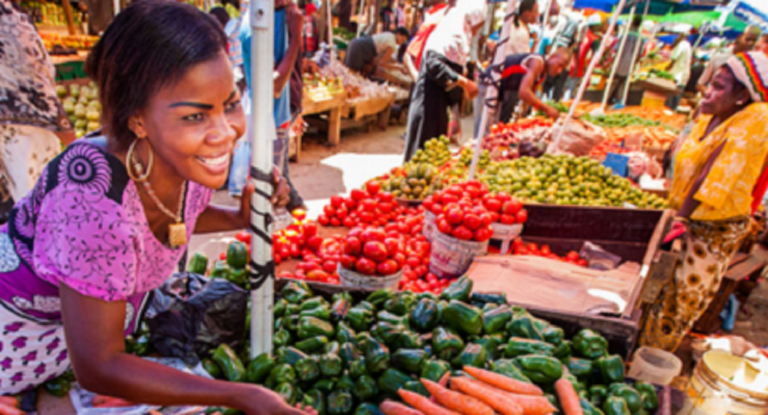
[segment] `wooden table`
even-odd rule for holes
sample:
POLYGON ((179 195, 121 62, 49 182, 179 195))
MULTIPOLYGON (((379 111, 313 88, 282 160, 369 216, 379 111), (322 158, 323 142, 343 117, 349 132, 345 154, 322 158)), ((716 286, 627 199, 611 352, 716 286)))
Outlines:
MULTIPOLYGON (((327 133, 327 140, 330 145, 337 146, 340 142, 342 108, 345 104, 347 98, 342 94, 337 94, 328 99, 317 101, 305 97, 302 103, 303 109, 302 116, 316 115, 328 112, 326 127, 327 133)), ((296 148, 298 152, 300 148, 300 138, 296 148)))

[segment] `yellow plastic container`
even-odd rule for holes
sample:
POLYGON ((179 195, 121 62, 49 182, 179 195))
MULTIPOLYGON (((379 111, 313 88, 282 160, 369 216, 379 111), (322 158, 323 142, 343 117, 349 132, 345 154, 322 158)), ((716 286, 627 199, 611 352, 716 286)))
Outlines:
POLYGON ((662 94, 650 91, 646 91, 643 96, 641 104, 642 107, 660 108, 664 108, 667 97, 662 94))

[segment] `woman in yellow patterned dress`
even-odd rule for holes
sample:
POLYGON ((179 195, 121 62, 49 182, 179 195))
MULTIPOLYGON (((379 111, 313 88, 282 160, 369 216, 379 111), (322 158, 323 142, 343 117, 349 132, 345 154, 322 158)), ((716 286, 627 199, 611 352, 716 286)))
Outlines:
POLYGON ((664 287, 660 296, 649 312, 641 338, 641 344, 673 351, 707 307, 718 290, 723 275, 733 254, 748 232, 753 190, 764 166, 768 148, 768 56, 759 51, 734 55, 719 70, 707 91, 701 104, 702 115, 680 148, 675 161, 675 173, 670 193, 670 205, 687 225, 680 263, 675 271, 673 282, 664 287))

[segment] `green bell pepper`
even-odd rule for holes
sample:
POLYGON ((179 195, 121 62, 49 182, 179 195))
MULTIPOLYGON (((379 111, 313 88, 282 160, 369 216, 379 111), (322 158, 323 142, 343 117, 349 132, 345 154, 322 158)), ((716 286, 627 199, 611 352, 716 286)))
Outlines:
POLYGON ((634 388, 640 393, 643 398, 643 409, 649 412, 654 412, 658 409, 659 405, 657 392, 655 387, 651 384, 643 381, 638 381, 634 383, 634 388))
POLYGON ((626 405, 630 413, 634 415, 639 413, 643 408, 643 398, 637 390, 628 385, 621 383, 619 383, 617 387, 609 391, 609 400, 613 397, 617 397, 623 399, 626 403, 626 405))
POLYGON ((345 365, 348 365, 362 355, 361 351, 352 343, 345 343, 340 346, 339 350, 338 355, 342 360, 345 365))
POLYGON ((317 389, 311 389, 304 394, 304 397, 311 399, 312 403, 309 405, 313 408, 318 412, 318 415, 325 415, 326 409, 326 402, 325 397, 323 392, 317 389))
POLYGON ((360 350, 365 350, 365 347, 367 343, 368 342, 373 338, 370 333, 366 331, 367 332, 362 332, 357 334, 355 338, 355 346, 360 350))
POLYGON ((384 304, 389 300, 394 297, 396 291, 389 289, 379 289, 369 294, 366 300, 377 308, 383 308, 384 304))
POLYGON ((352 303, 351 301, 345 298, 337 298, 333 303, 330 308, 331 320, 334 322, 339 322, 343 320, 351 307, 352 303))
POLYGON ((483 312, 478 308, 457 300, 451 300, 448 305, 442 312, 442 322, 447 325, 467 335, 479 335, 483 329, 483 312))
POLYGON ((211 279, 212 278, 218 278, 229 279, 230 269, 226 262, 222 260, 216 260, 213 264, 209 275, 211 279))
POLYGON ((430 397, 431 396, 429 392, 426 388, 421 382, 415 380, 411 380, 406 382, 403 388, 409 391, 414 392, 426 397, 430 397))
POLYGON ((422 333, 429 332, 437 325, 439 317, 439 312, 437 302, 427 298, 423 298, 417 303, 415 308, 411 312, 409 318, 410 326, 414 329, 422 333))
POLYGON ((246 371, 242 361, 238 358, 236 353, 226 344, 222 344, 214 350, 212 357, 213 361, 221 368, 227 380, 234 382, 241 382, 245 380, 246 371))
POLYGON ((324 305, 309 309, 301 310, 299 314, 300 317, 313 317, 317 318, 321 320, 328 321, 330 320, 330 310, 328 305, 324 305))
POLYGON ((300 319, 297 314, 286 314, 282 319, 283 323, 281 328, 294 332, 298 330, 298 324, 300 319))
POLYGON ((336 340, 341 344, 355 341, 356 334, 354 330, 353 330, 343 322, 337 323, 337 327, 336 340))
POLYGON ((486 334, 494 334, 503 332, 507 324, 512 319, 512 312, 510 308, 505 305, 503 305, 484 312, 483 320, 483 327, 486 334))
POLYGON ((569 372, 581 380, 587 380, 591 377, 593 369, 593 362, 589 360, 580 358, 574 358, 572 357, 567 359, 563 362, 567 368, 569 372))
POLYGON ((499 307, 500 307, 500 305, 493 303, 484 303, 472 302, 471 300, 470 304, 480 308, 483 311, 484 315, 489 311, 490 311, 499 307))
POLYGON ((285 364, 294 365, 303 358, 307 357, 307 354, 293 347, 289 346, 282 349, 283 351, 277 359, 277 364, 285 364))
POLYGON ((513 317, 513 319, 506 325, 506 330, 510 337, 520 337, 535 340, 543 341, 544 337, 534 324, 534 318, 526 312, 513 317))
POLYGON ((384 306, 386 310, 396 315, 401 316, 406 316, 411 310, 412 305, 415 302, 415 298, 412 293, 408 292, 398 292, 393 297, 386 301, 384 306))
POLYGON ((316 380, 320 375, 320 371, 319 366, 317 360, 312 356, 308 356, 298 361, 295 366, 295 370, 299 379, 305 382, 310 382, 316 380))
POLYGON ((362 403, 355 409, 354 415, 384 415, 379 409, 377 405, 370 403, 362 403))
POLYGON ((504 356, 510 358, 525 355, 535 354, 539 355, 552 356, 555 349, 554 345, 541 341, 517 337, 511 337, 504 351, 504 356))
POLYGON ((296 348, 306 353, 313 353, 324 348, 328 343, 328 337, 320 335, 322 336, 317 336, 300 341, 295 344, 296 348))
POLYGON ((604 385, 591 385, 588 390, 589 399, 593 406, 598 407, 598 408, 602 407, 604 403, 608 396, 608 388, 604 385))
POLYGON ((427 291, 427 292, 418 293, 416 296, 416 301, 419 301, 426 298, 431 300, 435 302, 439 302, 439 297, 435 294, 431 292, 427 291))
POLYGON ((330 341, 324 346, 323 351, 325 353, 339 354, 340 350, 340 345, 338 342, 334 341, 330 341))
POLYGON ((374 320, 374 316, 372 311, 358 305, 349 309, 345 318, 346 321, 353 330, 360 331, 364 331, 368 330, 374 320))
POLYGON ((401 333, 402 333, 408 329, 404 325, 394 325, 390 323, 382 321, 378 321, 371 329, 371 333, 373 337, 383 342, 389 346, 393 345, 401 333))
POLYGON ((299 312, 309 310, 328 305, 327 301, 322 297, 316 296, 303 301, 299 306, 299 312))
POLYGON ((538 355, 525 355, 514 358, 514 363, 519 366, 523 374, 537 384, 545 384, 552 383, 562 377, 563 371, 561 362, 554 358, 548 356, 538 355))
POLYGON ((417 374, 421 372, 422 366, 427 358, 427 354, 424 350, 418 349, 399 349, 392 354, 391 358, 392 366, 401 370, 407 373, 417 374))
POLYGON ((451 329, 439 326, 433 330, 432 337, 432 345, 435 355, 442 360, 450 361, 459 354, 464 347, 464 342, 461 337, 451 329))
POLYGON ((326 408, 328 415, 343 415, 350 414, 353 408, 354 402, 353 398, 350 392, 346 390, 335 390, 329 394, 327 398, 326 408))
POLYGON ((348 363, 349 370, 349 374, 352 379, 356 379, 363 375, 365 375, 368 373, 365 361, 365 358, 361 356, 355 359, 348 363))
POLYGON ((488 359, 486 349, 479 344, 471 343, 466 345, 466 346, 459 356, 453 359, 452 363, 454 367, 461 368, 465 366, 471 366, 483 369, 488 359))
POLYGON ((349 376, 348 371, 345 371, 336 383, 336 389, 341 389, 346 390, 351 392, 354 387, 355 383, 353 379, 349 376))
POLYGON ((317 336, 325 336, 331 339, 335 334, 334 327, 328 322, 315 317, 301 317, 298 323, 297 332, 299 339, 306 339, 317 336))
POLYGON ((500 344, 497 338, 493 337, 489 335, 486 335, 481 338, 477 339, 474 343, 482 346, 485 350, 489 360, 496 360, 498 357, 498 349, 500 344))
POLYGON ((553 356, 561 360, 562 361, 566 360, 572 356, 572 344, 570 340, 565 340, 558 344, 553 352, 553 356))
POLYGON ((472 303, 504 305, 508 304, 507 298, 507 294, 504 292, 492 292, 478 293, 476 292, 471 294, 470 300, 472 303))
POLYGON ((220 379, 223 377, 223 373, 221 369, 213 360, 207 358, 200 361, 203 368, 212 378, 216 379, 220 379))
POLYGON ((186 270, 188 273, 192 273, 201 275, 205 275, 207 270, 208 264, 208 258, 204 253, 196 252, 188 262, 186 270))
POLYGON ((387 368, 378 380, 378 387, 380 392, 387 393, 393 396, 397 396, 397 391, 401 388, 403 388, 406 382, 412 380, 408 375, 394 368, 387 368))
POLYGON ((319 365, 320 371, 323 376, 329 376, 327 377, 337 376, 342 373, 343 364, 342 359, 338 355, 330 354, 325 354, 319 357, 319 365))
POLYGON ((602 356, 606 355, 608 347, 608 342, 601 334, 589 329, 583 329, 577 333, 572 340, 572 346, 574 351, 578 356, 593 360, 597 359, 602 356))
POLYGON ((393 348, 397 349, 404 348, 408 349, 419 348, 423 348, 423 341, 420 335, 411 331, 407 330, 400 333, 397 337, 393 344, 393 348))
POLYGON ((580 402, 583 413, 583 415, 604 415, 602 411, 600 410, 595 406, 588 400, 581 397, 580 402))
POLYGON ((295 384, 297 379, 295 371, 291 365, 287 364, 279 364, 274 366, 267 377, 264 385, 268 388, 272 388, 279 384, 284 383, 295 384))
POLYGON ((563 329, 554 325, 550 325, 541 332, 544 337, 544 340, 549 343, 555 345, 559 345, 565 338, 565 334, 563 329))
POLYGON ((517 365, 515 365, 513 361, 508 359, 499 359, 490 363, 490 369, 494 372, 505 376, 510 378, 529 383, 532 383, 531 379, 530 379, 525 375, 523 373, 517 365))
POLYGON ((618 355, 610 355, 608 356, 603 356, 597 359, 594 363, 597 367, 605 384, 609 384, 624 381, 624 363, 622 358, 618 355))
POLYGON ((625 400, 619 397, 612 396, 607 398, 603 406, 603 411, 605 415, 632 415, 628 408, 625 400))
POLYGON ((399 316, 385 310, 383 310, 378 312, 376 316, 378 322, 386 322, 395 325, 399 325, 408 326, 409 322, 407 321, 409 320, 407 316, 399 316))
POLYGON ((318 390, 321 391, 326 394, 331 392, 335 387, 335 381, 330 379, 322 379, 314 383, 313 388, 318 390))
POLYGON ((300 304, 304 300, 312 297, 312 292, 308 285, 302 281, 292 280, 286 284, 281 291, 282 298, 285 298, 288 303, 295 304, 300 304))
POLYGON ((356 306, 367 310, 375 314, 377 310, 375 306, 371 303, 367 301, 360 301, 356 306))
POLYGON ((470 295, 472 291, 473 282, 468 276, 463 276, 451 284, 443 290, 440 296, 440 299, 448 301, 452 300, 456 300, 465 302, 469 301, 470 295))
POLYGON ((333 303, 339 299, 345 299, 353 303, 353 299, 351 294, 347 291, 342 291, 336 293, 332 295, 331 299, 333 303))
POLYGON ((444 375, 450 371, 451 367, 448 363, 442 360, 436 359, 430 359, 423 363, 422 368, 420 375, 420 378, 428 379, 434 382, 438 382, 444 375))
POLYGON ((383 372, 389 367, 390 355, 389 349, 385 345, 374 339, 370 339, 366 344, 365 355, 366 367, 369 373, 376 374, 383 372))
POLYGON ((273 312, 273 317, 277 319, 277 318, 285 316, 286 308, 288 304, 286 300, 281 298, 274 303, 273 312))
POLYGON ((239 241, 232 241, 228 246, 226 256, 226 260, 228 265, 233 269, 238 270, 245 269, 249 259, 248 250, 247 246, 243 243, 239 241))
POLYGON ((300 308, 298 304, 294 304, 286 302, 285 309, 285 315, 298 315, 300 311, 300 308))
POLYGON ((378 388, 377 381, 368 375, 363 375, 357 379, 352 390, 352 394, 358 399, 362 401, 376 397, 378 394, 378 388))
POLYGON ((262 353, 255 358, 248 364, 246 372, 246 379, 251 383, 261 383, 266 379, 270 372, 276 365, 276 360, 267 353, 262 353))
POLYGON ((292 383, 280 383, 274 390, 278 395, 282 397, 285 402, 290 405, 294 405, 298 398, 298 392, 292 383))

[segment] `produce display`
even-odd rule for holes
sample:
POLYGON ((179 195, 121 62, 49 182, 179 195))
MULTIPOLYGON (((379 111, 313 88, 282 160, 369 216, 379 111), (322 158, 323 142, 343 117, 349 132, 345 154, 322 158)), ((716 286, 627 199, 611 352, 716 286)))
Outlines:
POLYGON ((347 235, 344 240, 342 255, 340 259, 341 266, 345 269, 369 276, 389 276, 399 273, 406 261, 405 250, 401 238, 397 237, 388 237, 382 229, 372 229, 354 228, 347 235))
POLYGON ((385 99, 390 99, 392 95, 386 84, 379 84, 363 77, 358 74, 351 71, 338 60, 334 60, 319 70, 320 75, 329 78, 337 78, 342 80, 349 104, 364 100, 380 98, 385 99))
POLYGON ((341 94, 345 92, 343 83, 340 77, 327 77, 316 75, 308 72, 302 73, 303 83, 303 87, 304 93, 308 99, 315 101, 321 101, 331 99, 334 95, 341 94))
POLYGON ((666 203, 663 199, 634 187, 629 180, 612 174, 610 169, 587 157, 557 156, 546 155, 538 159, 523 157, 516 160, 493 163, 477 177, 487 185, 492 193, 503 191, 527 201, 552 204, 594 206, 614 206, 619 207, 629 203, 640 208, 659 209, 666 207, 666 203))
POLYGON ((274 349, 272 355, 262 354, 250 361, 243 361, 239 356, 247 355, 222 344, 202 364, 214 378, 255 383, 271 388, 290 404, 301 403, 313 406, 321 415, 368 414, 494 414, 550 414, 559 410, 567 414, 579 407, 586 414, 639 415, 652 413, 659 407, 655 387, 642 382, 625 383, 623 358, 609 353, 607 340, 594 330, 583 329, 567 340, 563 329, 533 316, 521 307, 509 305, 504 294, 472 292, 472 280, 464 276, 446 288, 441 295, 384 290, 374 291, 358 302, 348 293, 340 292, 329 298, 317 295, 302 281, 287 282, 274 306, 274 349))
MULTIPOLYGON (((22 7, 28 14, 34 23, 55 26, 67 26, 67 21, 63 6, 51 1, 25 0, 20 2, 22 7)), ((82 23, 81 14, 77 13, 73 13, 73 22, 76 26, 82 23)), ((45 42, 44 34, 50 36, 51 34, 43 32, 41 34, 45 42)), ((49 46, 46 43, 46 48, 49 46)))
POLYGON ((632 114, 624 113, 612 113, 614 114, 599 115, 595 116, 591 115, 586 115, 581 118, 601 127, 615 128, 618 127, 641 126, 658 126, 662 124, 660 122, 646 119, 632 114))
POLYGON ((382 191, 389 192, 396 198, 400 198, 408 200, 421 200, 443 187, 443 178, 439 173, 437 168, 428 163, 418 163, 410 162, 405 164, 402 168, 396 168, 387 178, 382 181, 381 185, 382 191))
POLYGON ((76 137, 81 137, 100 128, 101 107, 98 94, 98 89, 94 83, 87 86, 81 86, 74 84, 68 87, 61 85, 56 86, 57 94, 62 101, 63 107, 74 126, 76 137))
POLYGON ((522 155, 531 155, 530 148, 541 143, 548 143, 551 139, 551 128, 553 124, 551 120, 540 118, 518 120, 513 123, 499 123, 491 126, 489 135, 484 138, 482 144, 482 148, 490 152, 490 156, 493 161, 512 160, 517 158, 522 155))
POLYGON ((534 242, 525 243, 522 238, 519 237, 514 239, 510 249, 510 253, 516 255, 531 255, 544 257, 558 260, 585 267, 588 266, 587 260, 581 257, 578 252, 572 251, 568 252, 565 256, 561 257, 551 251, 550 247, 548 245, 544 244, 540 246, 534 242))

